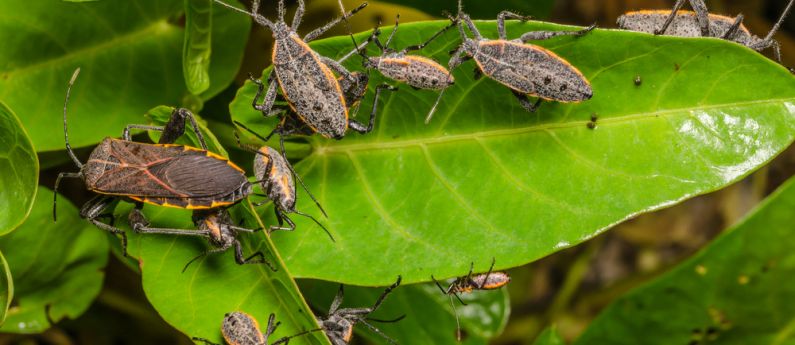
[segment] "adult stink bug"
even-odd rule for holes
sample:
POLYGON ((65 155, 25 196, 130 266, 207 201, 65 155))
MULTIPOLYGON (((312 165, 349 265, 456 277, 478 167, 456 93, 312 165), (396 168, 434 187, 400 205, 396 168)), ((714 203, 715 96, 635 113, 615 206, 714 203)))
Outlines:
POLYGON ((459 342, 461 339, 461 330, 458 315, 452 297, 455 296, 462 305, 468 305, 460 298, 459 294, 472 292, 474 290, 494 290, 506 285, 510 282, 510 276, 505 272, 501 271, 493 272, 493 268, 496 260, 493 258, 492 263, 487 273, 483 274, 477 274, 473 275, 474 267, 474 263, 471 264, 469 272, 466 276, 457 278, 445 288, 431 275, 432 279, 440 290, 446 295, 450 296, 450 303, 455 313, 457 328, 456 332, 459 342))
MULTIPOLYGON (((247 313, 238 311, 225 314, 221 327, 221 331, 225 341, 230 345, 269 345, 288 344, 290 339, 316 331, 321 331, 321 328, 301 332, 293 335, 280 338, 270 344, 268 339, 274 332, 281 322, 275 322, 275 314, 272 313, 269 315, 265 333, 261 332, 257 320, 247 313)), ((193 341, 200 341, 206 344, 219 345, 205 338, 193 337, 193 341)))
MULTIPOLYGON (((236 257, 241 257, 239 243, 228 238, 232 230, 241 231, 245 229, 229 225, 231 221, 223 208, 234 204, 250 194, 253 187, 241 169, 226 159, 205 150, 183 145, 138 143, 130 140, 129 128, 140 128, 166 131, 160 141, 176 139, 179 135, 167 131, 184 130, 185 119, 190 119, 191 123, 196 124, 191 114, 185 110, 176 110, 166 127, 131 125, 126 127, 122 139, 106 138, 93 150, 85 165, 78 160, 69 143, 66 118, 68 101, 71 89, 79 73, 79 68, 70 79, 63 110, 64 133, 67 152, 81 171, 74 173, 59 173, 54 189, 56 194, 62 178, 82 178, 88 190, 100 194, 88 202, 81 208, 81 216, 102 229, 121 235, 123 252, 126 256, 126 235, 121 229, 98 220, 108 208, 120 198, 136 202, 136 209, 130 213, 129 220, 133 229, 138 232, 205 236, 217 241, 225 250, 236 244, 236 257), (150 228, 147 220, 140 211, 143 203, 194 210, 194 222, 205 228, 200 231, 177 229, 150 228)), ((203 140, 197 126, 193 126, 203 146, 203 140)), ((53 216, 56 217, 56 200, 54 195, 53 216)), ((264 259, 244 263, 265 262, 264 259)))
MULTIPOLYGON (((398 276, 397 281, 390 286, 381 294, 372 307, 360 308, 339 308, 342 302, 344 292, 342 284, 331 305, 327 317, 318 317, 318 322, 331 341, 333 345, 345 345, 349 343, 353 335, 353 328, 357 323, 361 323, 377 334, 381 336, 391 343, 396 343, 396 342, 374 326, 367 322, 367 315, 378 309, 386 297, 390 294, 392 290, 399 286, 401 281, 401 276, 398 276)), ((388 322, 399 321, 402 317, 388 322)))
POLYGON ((372 126, 367 126, 349 118, 349 111, 342 88, 332 70, 348 80, 355 78, 342 65, 331 59, 318 54, 305 43, 316 38, 342 20, 354 14, 366 6, 364 3, 344 16, 340 17, 300 38, 296 32, 304 12, 304 0, 298 0, 298 8, 290 27, 284 20, 284 0, 279 0, 278 21, 273 22, 258 14, 259 0, 252 1, 251 13, 223 3, 219 0, 213 0, 224 6, 251 16, 255 21, 271 30, 275 40, 272 57, 273 71, 268 78, 268 89, 263 103, 254 106, 267 117, 273 115, 272 110, 277 95, 276 80, 284 97, 294 112, 307 127, 325 137, 337 139, 341 139, 349 128, 360 133, 366 133, 372 130, 372 126))
MULTIPOLYGON (((511 89, 523 108, 531 112, 535 111, 542 100, 552 100, 560 102, 578 102, 590 99, 593 94, 590 84, 579 70, 551 51, 526 42, 532 40, 544 40, 563 35, 581 36, 594 29, 595 25, 579 31, 537 31, 524 33, 519 39, 508 40, 505 28, 506 17, 525 20, 530 18, 507 11, 503 11, 498 14, 497 25, 500 38, 495 40, 483 38, 468 14, 463 13, 461 0, 458 1, 458 15, 455 19, 463 42, 454 52, 448 66, 450 71, 469 59, 474 59, 477 65, 475 72, 477 77, 483 74, 511 89), (467 26, 474 38, 468 38, 463 24, 467 26), (539 97, 535 103, 530 102, 528 96, 539 97)), ((442 92, 426 118, 426 124, 430 121, 442 96, 442 92)))
POLYGON ((695 12, 678 10, 684 5, 685 0, 677 0, 671 12, 660 10, 648 10, 629 12, 619 17, 617 23, 620 28, 633 31, 683 37, 715 37, 735 42, 757 51, 773 48, 776 60, 781 63, 781 57, 779 43, 772 38, 779 29, 795 0, 790 0, 777 22, 764 38, 753 35, 743 24, 743 16, 739 15, 734 18, 718 15, 710 14, 703 0, 689 0, 691 6, 695 12))
MULTIPOLYGON (((291 231, 295 229, 296 225, 287 215, 287 213, 294 213, 311 219, 326 232, 332 241, 335 240, 330 233, 317 219, 310 215, 296 210, 296 194, 295 179, 298 181, 323 214, 327 216, 324 210, 285 157, 284 152, 284 146, 282 141, 282 153, 268 146, 262 146, 256 150, 241 143, 239 137, 235 134, 239 146, 255 154, 254 166, 255 176, 259 182, 266 197, 274 203, 274 209, 279 226, 271 226, 270 230, 284 230, 291 231), (283 226, 284 221, 288 223, 288 227, 283 226)), ((235 124, 249 132, 263 141, 267 140, 241 123, 235 121, 235 124)), ((257 203, 257 207, 265 203, 257 203)))

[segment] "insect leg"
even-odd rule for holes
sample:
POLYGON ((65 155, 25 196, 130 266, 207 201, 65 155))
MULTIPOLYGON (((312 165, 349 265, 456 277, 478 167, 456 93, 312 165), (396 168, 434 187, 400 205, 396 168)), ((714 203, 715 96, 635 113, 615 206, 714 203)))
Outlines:
POLYGON ((508 11, 503 11, 498 14, 497 19, 497 23, 499 38, 503 40, 507 40, 507 36, 505 28, 505 22, 506 18, 511 19, 517 19, 523 22, 531 19, 531 16, 525 16, 521 15, 508 11))
POLYGON ((319 56, 320 61, 323 63, 350 83, 356 83, 357 81, 356 77, 348 70, 337 61, 327 57, 319 56))
MULTIPOLYGON (((448 81, 454 69, 470 58, 466 53, 464 49, 464 45, 462 44, 451 54, 452 56, 448 64, 448 81)), ((425 124, 428 124, 432 118, 441 100, 444 93, 447 88, 443 88, 439 93, 433 105, 425 119, 425 124)))
POLYGON ((355 14, 362 9, 367 6, 366 1, 356 8, 350 11, 344 16, 338 17, 332 20, 332 21, 321 27, 312 31, 303 38, 304 42, 309 42, 317 38, 331 28, 335 26, 344 19, 346 19, 351 16, 355 14))
MULTIPOLYGON (((664 34, 664 33, 670 25, 676 16, 678 11, 684 4, 686 0, 677 0, 674 6, 673 7, 671 12, 663 24, 659 29, 654 32, 655 35, 659 35, 664 34)), ((691 1, 691 5, 692 7, 692 3, 691 1)))
POLYGON ((103 195, 98 195, 84 204, 80 212, 80 216, 86 219, 93 224, 98 227, 113 234, 119 234, 121 238, 121 242, 122 252, 125 257, 127 256, 127 237, 123 230, 120 229, 102 222, 97 219, 109 206, 117 201, 115 197, 103 195))
MULTIPOLYGON (((292 30, 297 32, 300 25, 305 12, 305 4, 304 0, 298 0, 298 6, 294 15, 291 25, 292 30)), ((281 6, 283 6, 283 0, 280 1, 281 6)))
POLYGON ((707 8, 703 0, 689 0, 691 6, 696 13, 696 16, 698 21, 702 36, 705 37, 710 37, 709 22, 709 13, 707 8))
MULTIPOLYGON (((398 13, 395 18, 395 24, 393 28, 384 45, 384 48, 389 49, 389 47, 398 29, 400 16, 398 13)), ((383 52, 383 47, 382 50, 383 52)))
MULTIPOLYGON (((470 17, 466 14, 460 13, 458 19, 464 22, 467 26, 474 37, 475 40, 479 40, 483 38, 479 31, 474 24, 470 17)), ((459 30, 462 36, 462 40, 463 39, 467 38, 463 30, 463 26, 459 26, 459 30)))
POLYGON ((192 337, 191 339, 195 341, 199 341, 209 345, 222 345, 213 342, 207 339, 198 337, 192 337))
POLYGON ((273 264, 266 260, 262 252, 258 251, 246 258, 244 258, 242 251, 242 245, 239 240, 235 239, 234 241, 235 253, 235 258, 236 262, 240 265, 251 264, 264 264, 270 268, 273 272, 277 272, 277 268, 273 266, 273 264))
POLYGON ((274 82, 276 77, 272 71, 268 77, 268 88, 262 104, 258 104, 258 101, 264 90, 264 85, 261 80, 249 75, 249 79, 257 85, 258 89, 252 102, 253 108, 262 112, 264 117, 270 117, 276 115, 270 110, 272 110, 277 94, 277 83, 274 82))
POLYGON ((596 26, 596 24, 592 24, 592 25, 584 29, 576 31, 538 31, 528 32, 522 35, 519 40, 524 43, 531 40, 546 40, 554 37, 568 35, 581 36, 593 30, 596 26))
POLYGON ((493 257, 493 259, 490 267, 486 275, 481 283, 477 288, 480 289, 484 288, 483 287, 486 283, 487 282, 490 275, 493 271, 493 268, 496 262, 496 258, 493 257))
POLYGON ((370 116, 368 124, 366 127, 362 124, 354 120, 349 120, 349 127, 354 130, 362 134, 368 133, 373 129, 376 116, 378 100, 380 94, 383 89, 387 89, 391 91, 395 91, 399 89, 398 88, 387 84, 383 84, 376 87, 376 90, 373 102, 372 110, 370 116))
POLYGON ((732 35, 734 35, 742 24, 744 17, 742 14, 737 15, 737 16, 732 24, 720 37, 722 39, 728 40, 732 35))
MULTIPOLYGON (((795 2, 795 0, 790 0, 778 20, 768 33, 763 40, 764 41, 771 41, 773 36, 778 30, 791 9, 793 5, 795 2)), ((779 61, 780 63, 780 58, 779 61)))
POLYGON ((537 99, 535 103, 530 102, 527 95, 517 91, 513 90, 511 90, 514 95, 519 101, 522 107, 527 110, 527 111, 532 113, 533 112, 538 108, 542 101, 542 99, 541 98, 537 99))
POLYGON ((207 150, 207 145, 193 114, 188 109, 182 108, 175 108, 172 112, 169 120, 164 127, 161 127, 162 134, 158 144, 170 144, 175 142, 177 138, 183 135, 185 131, 185 119, 189 120, 199 143, 203 150, 207 150))
POLYGON ((63 172, 59 173, 56 179, 53 191, 53 220, 57 222, 57 206, 56 208, 58 190, 60 183, 63 178, 80 178, 83 176, 81 172, 73 173, 63 172))
POLYGON ((274 209, 276 213, 277 218, 279 222, 279 226, 272 226, 270 227, 270 231, 280 230, 289 231, 294 231, 296 227, 295 223, 285 214, 276 207, 274 205, 274 209), (290 227, 286 227, 282 226, 282 220, 286 221, 290 227))
POLYGON ((161 234, 178 235, 193 236, 206 237, 210 236, 209 231, 183 229, 163 228, 155 228, 149 227, 149 222, 145 217, 139 208, 131 209, 128 219, 130 226, 136 233, 150 233, 161 234))
POLYGON ((375 327, 363 319, 360 319, 359 322, 364 325, 372 331, 380 336, 390 343, 393 344, 398 344, 398 342, 390 337, 388 336, 380 330, 375 327))
MULTIPOLYGON (((437 32, 427 40, 419 45, 415 45, 409 46, 403 49, 404 54, 406 52, 421 50, 452 27, 456 25, 457 24, 453 21, 452 23, 447 26, 446 26, 437 32)), ((397 28, 397 23, 396 26, 397 28)))
POLYGON ((329 309, 329 315, 335 314, 339 308, 343 300, 344 292, 344 287, 341 283, 338 290, 338 291, 333 300, 329 309))

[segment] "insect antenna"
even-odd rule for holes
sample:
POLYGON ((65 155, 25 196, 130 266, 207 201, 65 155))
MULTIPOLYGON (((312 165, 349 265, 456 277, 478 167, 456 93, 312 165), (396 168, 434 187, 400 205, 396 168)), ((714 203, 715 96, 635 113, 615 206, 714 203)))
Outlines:
POLYGON ((284 344, 288 343, 290 339, 297 337, 314 332, 321 331, 323 331, 322 327, 309 330, 303 331, 293 335, 284 337, 279 339, 272 343, 272 345, 284 344))
POLYGON ((320 223, 317 219, 312 216, 308 214, 306 214, 295 209, 293 213, 306 217, 312 220, 313 221, 324 230, 332 241, 332 242, 336 242, 334 238, 327 228, 320 223))
POLYGON ((789 2, 782 13, 779 19, 772 28, 764 39, 764 41, 768 41, 773 38, 772 37, 779 29, 794 3, 795 3, 795 0, 790 0, 789 2))
POLYGON ((191 264, 197 260, 209 254, 211 252, 207 251, 205 251, 193 258, 185 265, 181 272, 182 273, 184 273, 191 264))
POLYGON ((381 319, 371 318, 369 317, 365 319, 368 321, 372 321, 382 323, 395 323, 400 321, 406 317, 406 314, 405 314, 393 319, 389 319, 385 320, 381 319))
POLYGON ((227 8, 247 15, 253 18, 257 23, 270 29, 275 31, 275 24, 263 16, 258 14, 257 12, 259 5, 259 1, 252 1, 252 13, 239 8, 235 7, 220 0, 212 0, 215 2, 227 8))
POLYGON ((80 72, 80 68, 77 68, 74 72, 68 84, 65 100, 63 108, 63 123, 65 143, 66 148, 69 155, 74 162, 78 168, 82 168, 83 165, 78 159, 73 151, 68 139, 67 120, 67 107, 69 100, 71 92, 72 87, 76 80, 80 72))
MULTIPOLYGON (((456 337, 459 342, 461 341, 461 330, 459 316, 453 300, 452 295, 449 295, 450 304, 453 310, 456 322, 456 337)), ((458 295, 454 293, 452 294, 458 297, 458 295)), ((459 300, 460 302, 460 297, 459 300)))

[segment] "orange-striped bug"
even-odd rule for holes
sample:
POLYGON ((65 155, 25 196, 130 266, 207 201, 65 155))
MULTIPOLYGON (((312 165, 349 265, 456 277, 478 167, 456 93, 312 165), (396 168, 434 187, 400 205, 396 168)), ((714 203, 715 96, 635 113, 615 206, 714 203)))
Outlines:
MULTIPOLYGON (((468 59, 473 59, 476 63, 476 79, 483 74, 508 87, 527 111, 534 112, 542 100, 548 100, 562 102, 578 102, 590 99, 593 94, 590 84, 579 70, 553 52, 541 47, 526 42, 533 40, 544 40, 564 35, 582 36, 594 29, 595 25, 579 31, 540 31, 526 32, 519 39, 508 40, 505 28, 505 21, 508 17, 525 21, 530 18, 507 11, 499 13, 497 21, 499 40, 487 39, 482 36, 469 16, 463 12, 461 0, 458 1, 458 15, 453 21, 457 23, 462 42, 454 52, 448 66, 451 72, 468 59), (465 23, 474 38, 467 37, 464 24, 465 23), (528 96, 539 97, 535 103, 530 102, 528 96)), ((430 121, 443 94, 441 91, 426 119, 426 124, 430 121)))
POLYGON ((356 83, 355 76, 336 61, 318 54, 305 43, 313 40, 332 27, 365 7, 368 3, 364 3, 344 16, 336 18, 329 23, 309 33, 302 39, 296 32, 304 12, 304 0, 298 0, 298 8, 290 27, 284 20, 284 0, 279 0, 278 21, 273 22, 258 14, 259 0, 252 1, 251 13, 226 4, 219 0, 214 0, 216 3, 251 16, 255 21, 271 30, 275 40, 272 57, 273 69, 267 80, 268 88, 262 104, 255 104, 262 91, 262 83, 253 106, 267 117, 277 114, 272 111, 277 94, 277 81, 282 95, 287 101, 294 113, 307 128, 328 138, 341 139, 349 128, 362 134, 370 132, 373 127, 375 113, 371 114, 369 126, 349 118, 349 108, 342 88, 337 78, 332 71, 336 72, 352 83, 356 83))
POLYGON ((670 12, 663 10, 648 10, 629 12, 619 17, 617 21, 618 26, 623 29, 634 31, 682 37, 714 37, 735 42, 757 51, 761 51, 768 48, 773 48, 776 60, 781 64, 781 56, 779 43, 772 38, 779 29, 795 0, 790 0, 779 19, 765 37, 761 38, 754 35, 743 25, 743 16, 739 15, 734 18, 709 13, 703 0, 688 0, 694 11, 680 11, 686 0, 678 0, 670 12))
POLYGON ((460 298, 459 294, 472 292, 474 290, 492 290, 500 288, 510 282, 510 277, 506 272, 500 271, 494 272, 493 268, 497 259, 493 258, 491 265, 487 273, 477 274, 473 275, 474 267, 474 263, 471 264, 469 272, 466 276, 456 278, 446 289, 438 282, 432 274, 431 278, 442 292, 450 297, 450 303, 455 315, 457 327, 456 332, 458 341, 461 341, 461 331, 459 319, 453 300, 454 295, 462 305, 468 305, 460 298))
MULTIPOLYGON (((377 310, 385 299, 394 289, 400 285, 401 279, 399 275, 397 281, 385 289, 372 307, 360 308, 339 308, 342 302, 344 292, 342 284, 331 305, 327 316, 323 317, 318 317, 317 321, 328 337, 331 341, 333 345, 345 345, 349 343, 353 336, 353 328, 358 323, 363 324, 371 330, 391 343, 396 344, 396 342, 374 326, 367 322, 369 314, 377 310)), ((394 320, 382 321, 383 322, 395 322, 400 320, 405 316, 402 316, 394 320)))
POLYGON ((182 134, 173 132, 184 130, 186 118, 190 120, 202 147, 207 147, 189 110, 176 109, 166 127, 130 125, 125 128, 122 139, 106 138, 93 150, 87 162, 83 164, 78 160, 69 143, 66 118, 68 102, 72 87, 79 73, 78 68, 69 82, 63 112, 65 144, 70 157, 81 170, 75 173, 59 173, 54 186, 53 217, 56 218, 56 203, 57 191, 62 178, 79 178, 84 181, 87 189, 98 194, 81 208, 80 215, 100 228, 121 236, 122 252, 126 256, 126 235, 121 229, 98 220, 120 199, 130 200, 137 206, 129 215, 129 223, 135 232, 198 236, 207 237, 217 248, 204 254, 228 249, 235 246, 237 263, 265 263, 275 270, 264 258, 259 252, 243 260, 240 245, 235 236, 238 231, 250 232, 256 231, 233 226, 225 208, 235 204, 250 194, 253 187, 241 169, 226 159, 203 149, 182 145, 176 145, 163 142, 176 139, 182 134), (201 230, 151 228, 141 210, 144 203, 162 206, 194 210, 193 221, 201 230), (130 128, 137 128, 165 131, 158 144, 149 144, 130 141, 130 128))
MULTIPOLYGON (((255 154, 254 166, 255 178, 260 181, 260 185, 266 197, 274 203, 274 209, 279 225, 270 227, 270 231, 279 230, 295 231, 296 225, 286 214, 293 213, 309 218, 324 230, 332 241, 335 241, 330 232, 317 219, 310 215, 296 210, 296 190, 295 181, 297 180, 317 206, 323 215, 327 217, 326 212, 309 190, 303 181, 286 158, 283 139, 281 142, 281 152, 266 145, 256 149, 240 142, 239 135, 235 131, 235 136, 239 147, 255 154), (288 223, 288 227, 283 226, 284 221, 288 223)), ((234 121, 235 124, 252 134, 264 142, 267 140, 238 121, 234 121)), ((254 205, 260 206, 266 202, 261 202, 254 205)))
MULTIPOLYGON (((280 338, 270 344, 268 339, 274 332, 281 322, 275 322, 275 314, 272 313, 269 315, 265 333, 261 332, 257 320, 247 313, 237 311, 225 314, 222 324, 221 331, 225 341, 230 345, 269 345, 288 344, 290 339, 317 331, 321 331, 321 328, 301 332, 293 335, 280 338)), ((219 345, 207 339, 198 337, 193 337, 193 341, 200 341, 206 344, 219 345)))

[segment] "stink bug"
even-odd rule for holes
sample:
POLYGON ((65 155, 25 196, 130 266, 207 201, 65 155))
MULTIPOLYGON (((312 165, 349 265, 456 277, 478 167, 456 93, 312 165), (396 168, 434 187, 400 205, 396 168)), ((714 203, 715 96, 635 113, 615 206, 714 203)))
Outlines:
POLYGON ((487 273, 483 274, 477 274, 473 275, 474 263, 471 264, 469 272, 466 276, 456 278, 446 289, 431 275, 432 279, 440 290, 445 294, 450 296, 450 303, 455 313, 457 328, 456 332, 459 342, 461 339, 461 330, 458 315, 452 297, 455 296, 462 305, 468 305, 460 298, 459 294, 472 292, 474 290, 492 290, 500 288, 510 282, 510 276, 505 272, 501 271, 493 272, 493 268, 496 260, 493 258, 492 263, 487 273))
MULTIPOLYGON (((370 69, 375 69, 388 78, 403 82, 415 89, 441 90, 454 83, 452 76, 448 70, 432 59, 416 55, 407 55, 408 52, 421 50, 455 24, 454 23, 444 28, 433 35, 424 43, 407 47, 399 51, 389 48, 391 42, 396 34, 399 23, 399 15, 397 15, 393 29, 383 45, 379 40, 380 28, 376 27, 367 41, 375 43, 381 52, 381 56, 371 57, 367 56, 361 48, 357 47, 353 50, 363 57, 363 67, 370 69)), ((355 39, 351 36, 354 41, 354 45, 356 45, 355 39)))
POLYGON ((779 43, 771 37, 778 31, 795 0, 790 0, 779 19, 765 37, 761 38, 754 35, 743 25, 743 16, 739 15, 734 18, 710 14, 703 0, 689 0, 691 6, 695 12, 678 10, 684 5, 685 0, 677 0, 671 12, 660 10, 649 10, 629 12, 619 17, 617 23, 620 28, 633 31, 684 37, 715 37, 735 42, 757 51, 773 47, 776 60, 780 63, 781 57, 779 43))
MULTIPOLYGON (((333 345, 346 345, 351 341, 353 334, 353 328, 357 323, 361 323, 377 334, 384 338, 391 343, 395 344, 396 342, 374 326, 367 322, 367 316, 378 308, 390 292, 400 285, 401 279, 399 275, 397 281, 390 286, 381 294, 372 307, 362 308, 339 308, 342 302, 344 292, 342 284, 331 305, 327 316, 318 318, 318 322, 328 337, 331 341, 333 345)), ((402 317, 388 322, 399 321, 402 317)))
MULTIPOLYGON (((275 315, 272 313, 269 315, 265 333, 261 332, 257 320, 247 313, 237 311, 225 314, 221 329, 224 340, 230 345, 269 345, 268 339, 274 332, 281 322, 275 322, 275 315)), ((269 344, 273 345, 284 344, 288 344, 290 339, 313 332, 322 330, 316 329, 305 331, 293 335, 280 338, 269 344)), ((200 341, 206 344, 219 345, 214 343, 207 339, 197 337, 193 337, 193 341, 200 341)))
MULTIPOLYGON (((254 166, 255 176, 259 182, 266 197, 274 202, 274 209, 279 226, 271 226, 270 230, 286 230, 291 231, 295 229, 296 225, 287 215, 287 213, 294 213, 311 219, 326 232, 332 241, 334 241, 333 235, 315 218, 308 214, 295 210, 296 196, 295 179, 298 181, 326 218, 325 211, 284 156, 284 147, 282 142, 282 153, 265 145, 258 149, 253 149, 241 143, 237 133, 235 133, 238 145, 255 154, 254 166), (283 226, 284 221, 288 223, 288 227, 283 226)), ((234 121, 237 125, 264 141, 268 141, 241 123, 234 121)), ((258 202, 257 206, 264 204, 258 202)))
POLYGON ((277 95, 276 84, 274 80, 278 81, 282 94, 294 112, 308 128, 328 138, 341 139, 349 128, 360 133, 366 133, 372 131, 373 115, 371 114, 370 125, 367 126, 349 118, 349 108, 346 102, 344 93, 333 71, 354 83, 352 74, 336 61, 318 54, 305 43, 316 38, 342 20, 356 13, 368 4, 364 3, 344 16, 340 17, 300 38, 296 32, 304 12, 304 0, 298 0, 298 8, 290 27, 284 20, 284 0, 279 0, 278 21, 273 22, 258 14, 259 0, 252 1, 251 13, 226 4, 219 0, 214 0, 216 3, 251 16, 256 22, 272 31, 275 40, 272 57, 273 71, 268 78, 268 87, 263 104, 255 104, 255 109, 259 110, 267 117, 273 115, 272 109, 277 95))
MULTIPOLYGON (((458 4, 459 13, 455 19, 463 42, 454 52, 449 64, 450 72, 469 58, 474 59, 477 65, 475 72, 478 78, 483 74, 511 89, 523 108, 530 112, 534 112, 542 100, 552 100, 560 102, 578 102, 590 99, 593 94, 590 84, 579 70, 551 51, 541 47, 526 43, 531 40, 544 40, 563 35, 581 36, 594 29, 595 25, 579 31, 537 31, 524 33, 519 39, 508 40, 505 28, 505 18, 514 18, 524 21, 530 18, 507 11, 499 13, 497 23, 499 39, 495 40, 483 38, 468 14, 463 13, 461 0, 458 4), (474 38, 469 38, 464 28, 465 23, 474 38), (528 96, 539 97, 535 103, 530 102, 528 96)), ((443 94, 441 92, 426 119, 426 124, 430 121, 443 94)))

